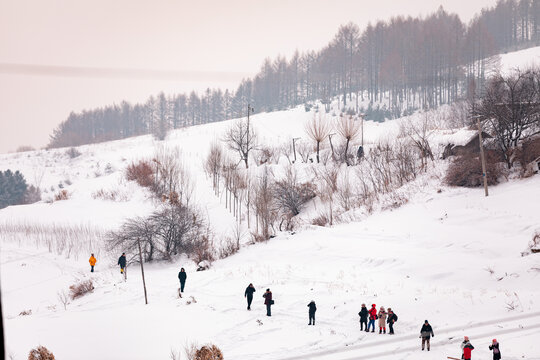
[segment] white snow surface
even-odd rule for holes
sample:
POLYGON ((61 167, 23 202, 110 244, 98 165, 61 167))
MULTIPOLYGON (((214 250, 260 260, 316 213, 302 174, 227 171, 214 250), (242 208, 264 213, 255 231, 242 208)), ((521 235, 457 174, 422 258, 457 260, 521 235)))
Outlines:
MULTIPOLYGON (((466 334, 475 347, 474 359, 491 359, 488 347, 494 337, 500 341, 503 359, 540 359, 538 340, 540 333, 540 254, 522 255, 534 233, 540 230, 540 174, 527 179, 513 179, 491 188, 489 197, 484 197, 483 189, 448 188, 441 179, 448 161, 437 161, 403 191, 409 202, 396 209, 366 213, 359 210, 349 212, 351 222, 324 228, 308 225, 313 209, 299 215, 304 220, 296 233, 283 232, 267 242, 248 246, 246 236, 239 254, 214 262, 208 271, 196 272, 196 264, 184 257, 168 262, 144 264, 149 304, 145 305, 140 271, 136 265, 130 266, 126 282, 115 264, 119 254, 108 254, 100 243, 95 244, 98 261, 95 273, 89 273, 88 254, 57 255, 31 237, 15 242, 1 233, 0 272, 2 303, 7 351, 15 359, 25 359, 31 349, 41 344, 53 351, 57 359, 168 359, 171 351, 181 351, 189 343, 214 343, 223 350, 226 359, 441 359, 461 356, 459 344, 466 334), (359 332, 358 314, 361 304, 391 307, 400 318, 395 326, 396 335, 359 332), (83 279, 93 279, 95 291, 62 307, 57 294, 83 279), (435 329, 430 352, 420 351, 419 329, 427 318, 435 329), (275 301, 272 317, 266 317, 262 296, 266 287, 272 290, 275 301), (247 311, 243 293, 250 281, 257 287, 252 311, 247 311), (178 270, 185 266, 188 276, 184 298, 178 298, 178 270), (317 304, 317 326, 308 326, 307 304, 313 299, 317 304), (24 310, 31 310, 31 315, 19 315, 24 310)), ((49 191, 42 196, 49 201, 62 188, 69 192, 70 200, 8 207, 0 211, 0 223, 86 226, 105 231, 117 229, 125 219, 149 214, 156 206, 147 191, 124 179, 123 171, 134 160, 151 157, 157 144, 181 148, 183 162, 195 184, 194 201, 206 213, 217 236, 232 234, 234 219, 224 205, 224 199, 215 196, 201 166, 213 141, 219 142, 231 121, 174 130, 162 144, 147 136, 78 147, 81 155, 71 160, 64 149, 0 155, 0 170, 20 170, 29 182, 49 191), (122 201, 95 200, 92 195, 101 189, 118 191, 122 201)), ((258 114, 251 119, 263 145, 289 143, 294 136, 306 141, 304 124, 313 116, 301 107, 286 111, 258 114)), ((419 120, 422 114, 383 123, 365 122, 365 142, 367 146, 397 136, 402 122, 419 120)), ((462 143, 472 135, 468 129, 434 131, 430 137, 433 147, 462 143)), ((501 56, 504 68, 516 67, 527 57, 537 61, 540 47, 501 56)), ((293 166, 303 170, 313 165, 297 163, 293 166)), ((283 157, 276 170, 287 162, 283 157)), ((260 171, 253 163, 250 171, 260 171)))

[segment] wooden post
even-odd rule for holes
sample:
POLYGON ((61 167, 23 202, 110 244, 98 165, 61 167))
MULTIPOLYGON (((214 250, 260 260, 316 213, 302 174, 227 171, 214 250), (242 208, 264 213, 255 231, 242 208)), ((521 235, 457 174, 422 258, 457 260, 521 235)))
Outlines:
POLYGON ((481 158, 482 172, 484 188, 486 197, 489 195, 488 192, 487 176, 486 169, 485 157, 484 153, 483 144, 482 132, 482 128, 479 117, 477 119, 477 123, 479 140, 480 154, 481 158))
POLYGON ((142 253, 141 249, 140 240, 141 239, 137 238, 138 247, 139 251, 140 263, 142 276, 143 284, 145 299, 145 304, 148 304, 147 297, 147 292, 145 282, 144 270, 143 265, 142 253))
POLYGON ((293 138, 292 141, 293 145, 294 159, 295 164, 297 160, 297 159, 295 147, 295 141, 301 138, 293 138))

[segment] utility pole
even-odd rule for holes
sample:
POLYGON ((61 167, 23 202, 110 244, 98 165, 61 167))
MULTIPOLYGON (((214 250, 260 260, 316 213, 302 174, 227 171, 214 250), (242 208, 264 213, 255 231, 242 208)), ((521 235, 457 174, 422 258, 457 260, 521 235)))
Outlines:
POLYGON ((482 127, 480 121, 480 116, 476 115, 478 131, 479 140, 480 154, 481 159, 482 171, 483 183, 486 197, 489 195, 488 192, 487 176, 486 171, 486 167, 484 151, 483 144, 482 131, 482 127))
POLYGON ((147 297, 147 292, 145 282, 144 270, 143 266, 142 251, 141 252, 140 238, 137 238, 137 240, 139 252, 140 263, 142 276, 143 284, 145 299, 145 304, 148 304, 147 297))
POLYGON ((294 157, 294 161, 296 164, 297 158, 295 148, 295 141, 301 138, 297 137, 292 139, 293 147, 294 157))
POLYGON ((361 119, 361 145, 363 148, 364 144, 364 133, 363 128, 364 130, 364 113, 359 114, 359 115, 361 119))

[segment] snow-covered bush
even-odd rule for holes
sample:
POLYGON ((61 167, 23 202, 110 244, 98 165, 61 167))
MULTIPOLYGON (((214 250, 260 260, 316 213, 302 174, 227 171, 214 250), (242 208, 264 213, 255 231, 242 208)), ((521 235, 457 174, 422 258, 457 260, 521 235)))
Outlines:
POLYGON ((40 345, 36 348, 31 350, 28 356, 28 360, 55 360, 53 353, 49 351, 46 347, 40 345))

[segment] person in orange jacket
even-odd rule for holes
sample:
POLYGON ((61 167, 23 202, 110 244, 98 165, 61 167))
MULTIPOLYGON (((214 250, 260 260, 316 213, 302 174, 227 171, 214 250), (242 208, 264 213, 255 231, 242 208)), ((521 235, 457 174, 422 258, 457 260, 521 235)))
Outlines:
POLYGON ((97 261, 96 257, 95 259, 93 252, 90 257, 89 262, 91 266, 91 272, 94 272, 94 267, 97 261))

